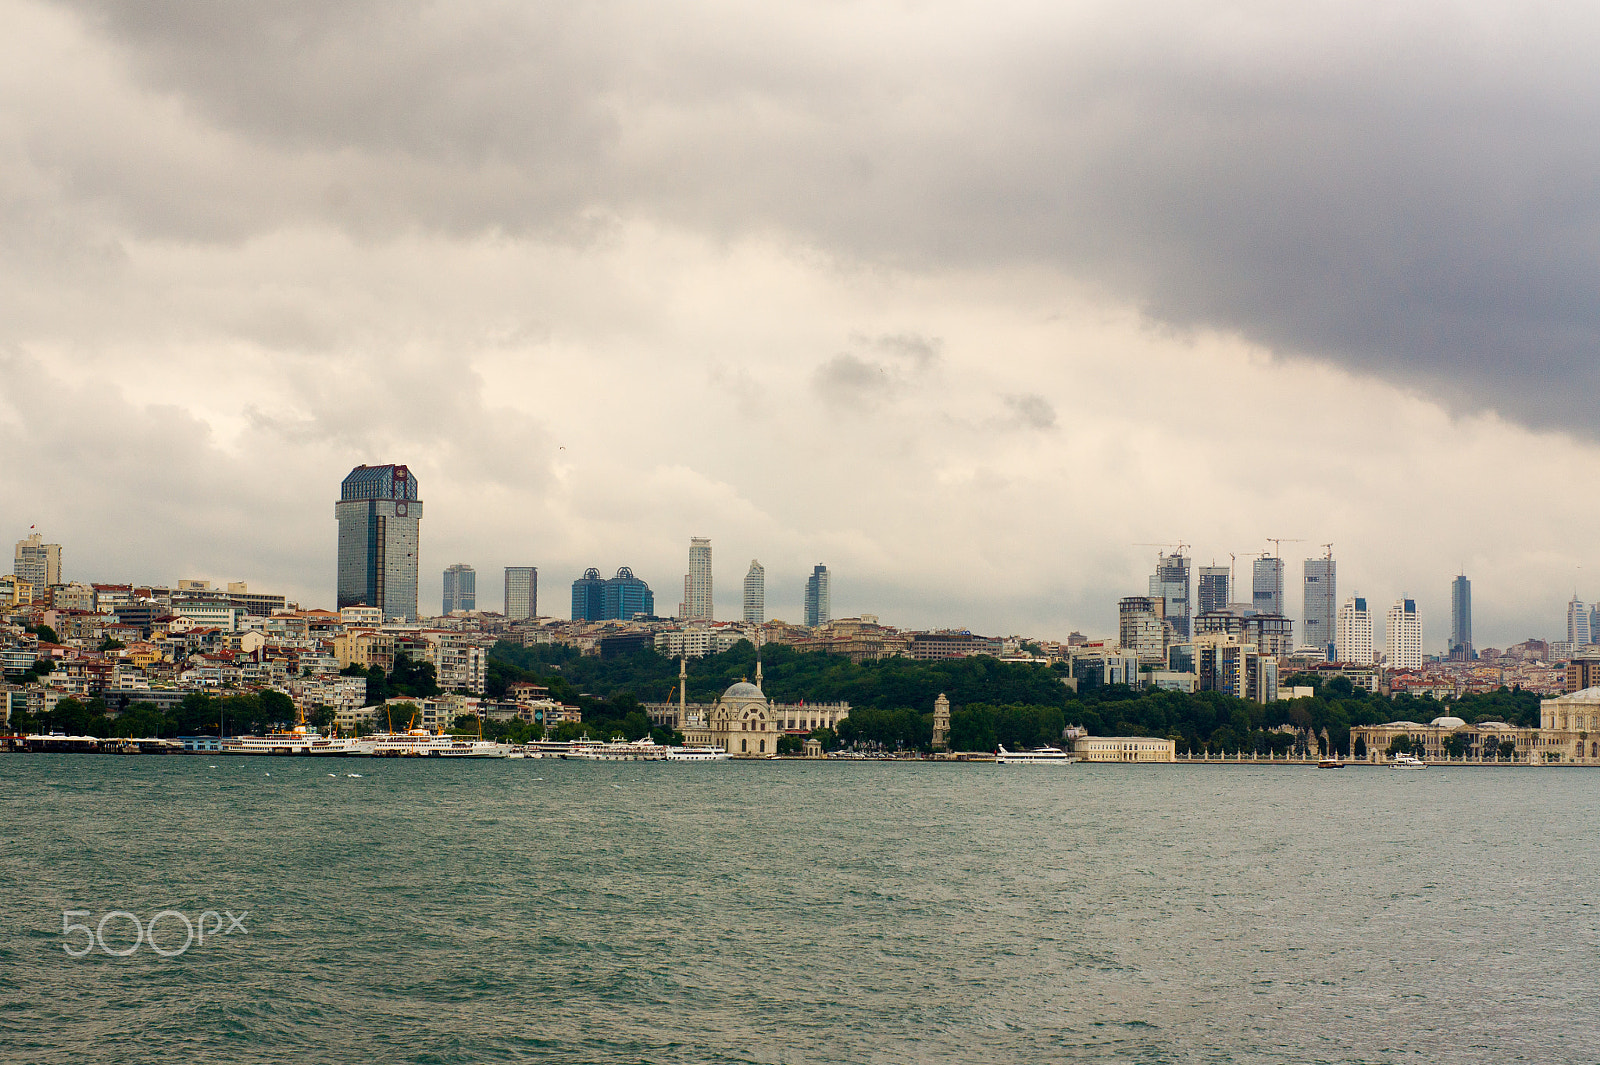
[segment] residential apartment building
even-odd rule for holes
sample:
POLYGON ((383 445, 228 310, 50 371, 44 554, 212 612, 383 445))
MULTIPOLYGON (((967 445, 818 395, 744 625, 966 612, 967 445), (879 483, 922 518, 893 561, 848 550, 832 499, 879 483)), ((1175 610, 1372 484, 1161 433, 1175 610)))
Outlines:
POLYGON ((15 544, 13 575, 31 584, 34 599, 44 599, 47 589, 61 583, 61 544, 44 544, 42 534, 33 533, 15 544))
POLYGON ((765 622, 764 579, 764 569, 758 560, 752 559, 749 569, 744 579, 743 592, 743 619, 747 624, 760 625, 765 622))
POLYGON ((1374 661, 1374 640, 1372 620, 1365 597, 1348 597, 1339 609, 1336 639, 1336 654, 1338 661, 1369 667, 1374 661))
POLYGON ((685 578, 684 600, 680 610, 680 618, 687 620, 698 620, 709 621, 713 619, 712 545, 709 538, 693 537, 690 542, 689 559, 689 570, 685 578))
POLYGON ((1387 650, 1386 665, 1391 669, 1421 669, 1423 660, 1422 645, 1422 626, 1414 599, 1402 599, 1395 602, 1386 616, 1386 640, 1387 650))

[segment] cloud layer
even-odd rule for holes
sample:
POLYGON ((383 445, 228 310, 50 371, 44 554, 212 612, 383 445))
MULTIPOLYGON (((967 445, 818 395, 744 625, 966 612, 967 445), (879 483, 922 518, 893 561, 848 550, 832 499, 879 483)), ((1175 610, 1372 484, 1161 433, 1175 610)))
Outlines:
POLYGON ((1594 14, 1568 5, 1015 5, 859 3, 834 5, 426 3, 241 5, 0 0, 9 33, 0 48, 0 431, 7 435, 6 499, 66 527, 82 558, 249 575, 321 601, 333 484, 356 461, 407 461, 426 476, 428 567, 540 563, 547 609, 559 609, 569 568, 635 566, 671 608, 688 535, 714 534, 730 591, 752 554, 768 565, 771 603, 794 614, 810 563, 833 564, 843 610, 877 610, 889 620, 1049 630, 1106 627, 1115 596, 1142 590, 1143 541, 1185 538, 1205 554, 1260 550, 1267 534, 1346 544, 1349 581, 1377 599, 1412 593, 1444 610, 1447 575, 1462 564, 1483 573, 1479 611, 1500 610, 1503 643, 1555 615, 1591 546, 1589 504, 1529 529, 1516 477, 1583 469, 1594 459, 1599 205, 1594 14), (124 508, 113 537, 86 499, 124 508))

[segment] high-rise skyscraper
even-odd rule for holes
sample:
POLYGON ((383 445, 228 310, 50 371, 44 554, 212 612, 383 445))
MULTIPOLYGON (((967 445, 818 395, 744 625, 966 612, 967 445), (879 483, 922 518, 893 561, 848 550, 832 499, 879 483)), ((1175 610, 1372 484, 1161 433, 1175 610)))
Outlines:
POLYGON ((689 559, 689 570, 686 576, 682 618, 688 620, 713 620, 712 546, 709 538, 693 537, 690 542, 689 559))
POLYGON ((1208 566, 1198 568, 1197 579, 1197 614, 1223 609, 1229 604, 1229 589, 1230 571, 1228 567, 1208 566))
POLYGON ((829 623, 831 619, 831 609, 829 579, 829 572, 825 565, 817 564, 806 582, 804 608, 804 622, 807 627, 815 627, 829 623))
POLYGON ((1420 669, 1423 661, 1422 640, 1422 627, 1415 601, 1411 599, 1396 600, 1386 616, 1387 666, 1393 669, 1420 669))
POLYGON ((361 466, 354 468, 341 484, 341 498, 335 505, 338 532, 337 608, 362 605, 380 608, 384 616, 416 620, 420 530, 423 505, 418 496, 418 482, 404 465, 361 466))
POLYGON ((1336 640, 1336 657, 1338 661, 1365 666, 1373 664, 1374 652, 1373 626, 1367 600, 1358 596, 1346 599, 1339 609, 1336 640))
POLYGON ((1453 579, 1451 590, 1451 630, 1448 648, 1448 658, 1458 661, 1471 661, 1475 656, 1472 635, 1472 614, 1471 587, 1469 579, 1463 574, 1453 579))
POLYGON ((1252 575, 1252 606, 1259 613, 1284 614, 1284 564, 1280 557, 1263 556, 1254 560, 1252 575))
POLYGON ((743 593, 743 620, 749 624, 759 625, 765 622, 764 590, 764 569, 758 561, 753 558, 744 580, 743 593))
POLYGON ((443 572, 443 614, 448 615, 456 611, 476 611, 475 580, 475 569, 469 565, 458 563, 450 566, 443 572))
POLYGON ((537 617, 537 567, 504 567, 504 614, 508 620, 519 620, 537 617))
POLYGON ((1573 599, 1568 602, 1567 637, 1570 653, 1575 653, 1581 648, 1593 642, 1593 635, 1591 627, 1592 616, 1588 607, 1574 595, 1573 599))
POLYGON ((44 601, 49 587, 61 583, 61 544, 44 544, 42 534, 32 533, 26 538, 17 542, 15 546, 13 575, 20 580, 27 581, 32 587, 32 593, 36 601, 44 601))
POLYGON ((654 616, 653 594, 647 583, 633 575, 631 568, 624 566, 619 569, 614 577, 604 582, 602 620, 629 620, 637 615, 654 616))
POLYGON ((1165 619, 1180 638, 1186 639, 1191 635, 1190 558, 1175 552, 1158 557, 1155 573, 1149 578, 1149 597, 1163 599, 1165 604, 1165 619))
POLYGON ((1336 578, 1336 564, 1330 550, 1325 558, 1304 560, 1304 625, 1302 638, 1305 645, 1318 648, 1331 660, 1335 653, 1337 617, 1336 578))
POLYGON ((604 616, 605 590, 605 580, 600 577, 599 569, 591 567, 585 571, 581 577, 572 583, 571 616, 572 620, 602 620, 604 616))

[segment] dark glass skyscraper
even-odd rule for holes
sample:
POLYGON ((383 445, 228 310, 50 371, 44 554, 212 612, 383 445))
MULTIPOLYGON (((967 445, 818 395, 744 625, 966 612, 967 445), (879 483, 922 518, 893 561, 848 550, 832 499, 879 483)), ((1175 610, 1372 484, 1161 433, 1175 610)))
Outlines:
POLYGON ((653 594, 647 583, 635 576, 629 567, 624 566, 619 569, 614 577, 604 582, 604 619, 628 620, 639 614, 654 616, 653 594))
POLYGON ((1190 583, 1191 565, 1189 557, 1175 552, 1159 556, 1155 572, 1149 579, 1149 597, 1164 600, 1164 617, 1178 636, 1186 640, 1191 636, 1191 606, 1190 583))
POLYGON ((1452 660, 1469 661, 1475 657, 1472 642, 1472 618, 1471 587, 1469 579, 1463 574, 1453 579, 1451 593, 1451 629, 1447 656, 1452 660))
POLYGON ((338 523, 337 608, 359 605, 378 607, 386 617, 416 618, 421 515, 423 508, 416 479, 404 465, 359 466, 353 469, 341 484, 341 497, 334 507, 338 523))
POLYGON ((1197 576, 1197 613, 1205 613, 1224 609, 1229 603, 1229 589, 1230 567, 1207 566, 1199 568, 1197 576))
POLYGON ((817 564, 807 582, 805 590, 804 615, 805 626, 814 627, 829 623, 831 619, 831 606, 828 568, 822 564, 817 564))
POLYGON ((604 616, 605 590, 606 581, 600 577, 599 569, 591 567, 585 571, 582 577, 572 583, 571 616, 572 620, 602 620, 604 616))
POLYGON ((597 568, 589 568, 572 586, 572 620, 628 620, 639 614, 654 616, 654 602, 653 593, 646 582, 636 577, 629 567, 624 566, 609 580, 601 578, 597 568))

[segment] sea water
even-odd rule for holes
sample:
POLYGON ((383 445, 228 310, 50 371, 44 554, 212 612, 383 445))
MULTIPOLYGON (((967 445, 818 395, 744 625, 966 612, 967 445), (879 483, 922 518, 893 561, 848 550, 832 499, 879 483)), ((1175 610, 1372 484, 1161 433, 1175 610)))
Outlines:
POLYGON ((1269 767, 816 763, 626 763, 16 755, 0 757, 0 1060, 37 1062, 1041 1062, 1599 1062, 1600 772, 1555 769, 1433 768, 1421 773, 1269 767))

